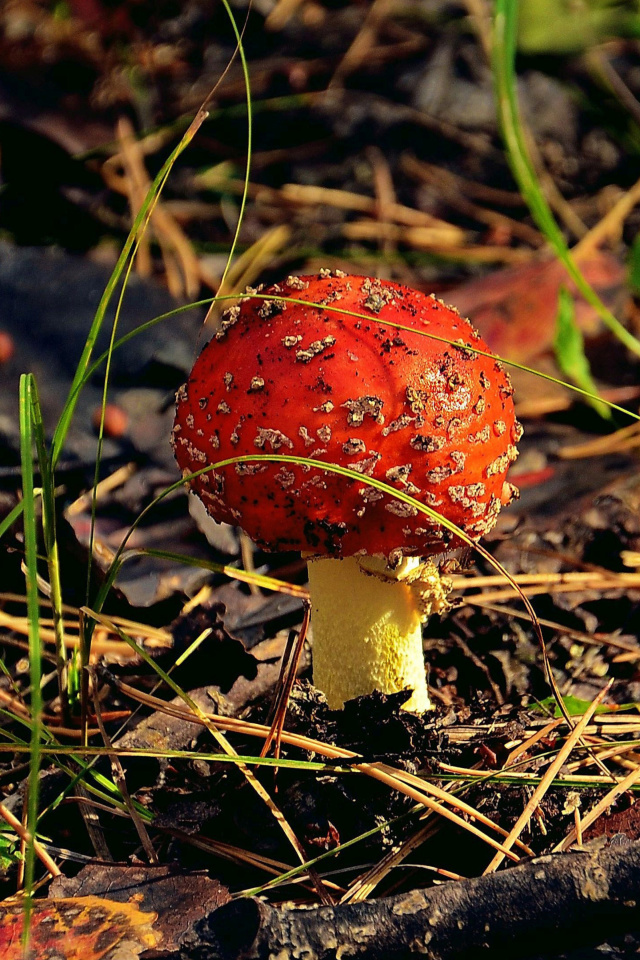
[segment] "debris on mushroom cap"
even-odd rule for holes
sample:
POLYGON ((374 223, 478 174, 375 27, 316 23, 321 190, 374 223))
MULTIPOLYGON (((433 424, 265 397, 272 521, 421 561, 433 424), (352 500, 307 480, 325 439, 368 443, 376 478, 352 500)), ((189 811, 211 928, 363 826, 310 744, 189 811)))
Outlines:
POLYGON ((270 550, 296 550, 337 557, 361 554, 427 556, 461 545, 459 538, 407 502, 320 468, 323 461, 341 465, 384 482, 434 508, 476 541, 494 526, 501 505, 514 495, 505 478, 522 431, 515 418, 510 381, 499 362, 475 352, 489 350, 469 322, 439 300, 395 283, 322 271, 319 277, 291 277, 275 287, 252 291, 222 319, 222 331, 204 348, 178 398, 173 443, 177 461, 185 476, 229 457, 276 453, 312 458, 319 467, 276 462, 253 469, 221 468, 226 481, 213 493, 206 473, 189 482, 216 520, 239 524, 255 542, 270 550), (287 295, 310 304, 283 303, 287 295), (419 334, 424 332, 453 342, 447 343, 419 334), (278 310, 263 309, 264 303, 277 303, 278 310))

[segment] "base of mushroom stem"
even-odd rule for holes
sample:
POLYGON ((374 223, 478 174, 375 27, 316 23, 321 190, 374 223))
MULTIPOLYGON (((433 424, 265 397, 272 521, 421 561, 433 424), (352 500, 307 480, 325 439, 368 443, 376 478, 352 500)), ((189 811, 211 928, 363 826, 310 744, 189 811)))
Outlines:
POLYGON ((314 684, 324 693, 332 709, 340 709, 346 701, 378 690, 387 693, 413 690, 403 709, 420 714, 431 708, 427 690, 422 640, 422 625, 433 612, 441 612, 447 608, 446 597, 450 588, 447 578, 442 578, 433 562, 406 557, 392 570, 381 557, 350 557, 342 559, 322 558, 309 559, 308 567, 312 611, 314 684))

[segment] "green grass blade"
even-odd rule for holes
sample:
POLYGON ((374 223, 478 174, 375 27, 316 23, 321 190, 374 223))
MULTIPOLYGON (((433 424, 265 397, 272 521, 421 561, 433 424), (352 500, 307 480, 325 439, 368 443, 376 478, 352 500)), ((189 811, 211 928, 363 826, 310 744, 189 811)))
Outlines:
POLYGON ((144 662, 153 669, 160 679, 197 714, 201 712, 193 700, 148 653, 145 649, 116 624, 107 618, 103 618, 100 613, 88 609, 84 612, 98 622, 108 625, 111 630, 115 631, 122 640, 129 645, 144 662))
MULTIPOLYGON (((555 335, 553 344, 556 360, 563 374, 569 377, 575 384, 593 395, 597 395, 597 388, 592 377, 589 363, 584 350, 584 340, 581 331, 575 321, 575 305, 573 296, 567 288, 561 287, 559 293, 555 335)), ((593 399, 589 402, 603 418, 611 419, 611 410, 600 400, 593 399)))
MULTIPOLYGON (((122 283, 113 321, 109 346, 107 350, 100 423, 95 465, 88 550, 89 558, 93 555, 97 506, 97 487, 99 478, 104 436, 104 415, 106 406, 112 354, 127 283, 132 270, 136 253, 157 202, 175 161, 191 140, 206 116, 205 112, 201 110, 163 166, 148 192, 137 215, 124 247, 104 292, 96 314, 62 414, 54 435, 51 459, 53 472, 78 400, 82 383, 86 382, 86 374, 97 337, 103 323, 109 303, 118 283, 122 278, 122 283)), ((83 669, 89 661, 92 630, 88 635, 82 630, 79 656, 82 675, 81 692, 81 704, 83 715, 87 713, 87 687, 83 669)), ((86 603, 90 601, 91 585, 91 562, 87 563, 86 587, 86 603)))
POLYGON ((493 71, 499 120, 512 173, 536 223, 549 242, 556 256, 562 263, 582 296, 596 311, 609 330, 636 356, 640 356, 640 343, 620 322, 606 306, 584 277, 570 252, 563 235, 543 194, 525 142, 516 91, 515 59, 517 38, 518 0, 496 0, 493 39, 493 71))
MULTIPOLYGON (((150 330, 157 324, 187 311, 210 305, 216 301, 216 297, 210 297, 187 304, 181 305, 142 323, 119 338, 115 339, 113 343, 90 364, 83 375, 69 393, 68 402, 75 402, 82 390, 113 352, 123 346, 136 336, 150 330)), ((0 537, 4 528, 0 527, 0 537)))
POLYGON ((414 811, 409 811, 394 819, 380 824, 346 841, 341 842, 339 846, 326 851, 302 864, 274 877, 260 886, 242 891, 242 896, 247 897, 261 896, 269 890, 287 883, 308 873, 309 869, 319 866, 325 861, 339 856, 342 852, 379 834, 391 826, 395 826, 410 817, 415 815, 414 811))
POLYGON ((94 318, 77 367, 68 397, 54 433, 51 457, 52 469, 57 465, 79 397, 78 387, 84 376, 89 365, 95 344, 106 315, 109 304, 123 274, 136 243, 158 199, 160 193, 176 160, 191 142, 197 131, 206 117, 206 112, 200 110, 185 133, 164 164, 155 179, 142 204, 110 278, 106 286, 94 318))
POLYGON ((59 692, 64 717, 68 719, 68 702, 66 684, 67 653, 65 642, 62 590, 61 583, 59 555, 56 532, 56 513, 54 480, 50 467, 49 455, 46 447, 44 426, 36 383, 32 376, 31 381, 31 410, 34 436, 41 478, 42 520, 43 536, 49 574, 50 596, 54 626, 56 658, 59 692))
POLYGON ((167 561, 198 569, 205 570, 253 584, 263 589, 289 592, 294 595, 302 598, 307 596, 306 589, 267 575, 258 574, 254 572, 248 573, 240 568, 232 565, 224 564, 171 551, 148 548, 137 548, 126 552, 122 558, 124 562, 137 557, 149 557, 167 561))
MULTIPOLYGON (((196 750, 140 748, 110 748, 94 745, 82 746, 66 746, 42 747, 42 754, 48 757, 69 756, 75 759, 79 756, 102 758, 112 755, 125 758, 175 759, 197 760, 201 759, 215 763, 240 765, 251 765, 275 768, 281 767, 310 772, 324 772, 328 771, 353 776, 362 776, 360 771, 352 769, 348 761, 338 764, 328 761, 310 761, 276 757, 264 757, 249 755, 218 753, 196 750)), ((6 752, 27 753, 29 749, 28 745, 10 744, 6 752)))
MULTIPOLYGON (((90 763, 84 763, 77 747, 62 746, 46 727, 42 727, 41 734, 44 745, 40 749, 40 753, 51 757, 54 764, 71 779, 69 783, 40 815, 39 819, 57 808, 72 791, 78 782, 83 782, 86 789, 104 801, 112 804, 117 809, 127 812, 118 787, 101 773, 92 768, 98 757, 90 763), (57 755, 70 755, 79 769, 75 771, 64 765, 57 755), (89 775, 99 786, 94 786, 88 780, 89 775)), ((29 754, 31 749, 30 744, 7 729, 0 727, 0 736, 4 737, 4 741, 0 741, 0 753, 6 749, 29 754)), ((12 724, 22 724, 33 736, 33 725, 31 719, 0 708, 0 717, 12 724)), ((146 814, 151 822, 152 815, 145 806, 135 801, 137 812, 146 814)))
POLYGON ((2 538, 20 518, 24 511, 24 502, 22 500, 16 504, 5 518, 0 523, 0 538, 2 538))
POLYGON ((247 156, 243 189, 238 216, 238 220, 227 258, 222 277, 219 286, 219 290, 223 289, 239 240, 240 232, 244 217, 248 197, 253 143, 253 113, 249 70, 244 50, 241 33, 238 29, 231 7, 228 0, 223 0, 223 5, 230 21, 235 36, 242 67, 245 90, 247 117, 247 156))
POLYGON ((28 780, 27 829, 31 838, 26 847, 25 856, 25 915, 23 944, 26 952, 28 946, 36 861, 33 842, 36 834, 38 815, 38 794, 43 706, 41 688, 42 675, 37 572, 37 532, 36 499, 34 492, 34 466, 32 416, 34 392, 33 377, 29 374, 21 375, 19 393, 20 445, 24 512, 24 527, 27 611, 29 623, 28 642, 29 646, 32 726, 29 749, 30 769, 28 780))

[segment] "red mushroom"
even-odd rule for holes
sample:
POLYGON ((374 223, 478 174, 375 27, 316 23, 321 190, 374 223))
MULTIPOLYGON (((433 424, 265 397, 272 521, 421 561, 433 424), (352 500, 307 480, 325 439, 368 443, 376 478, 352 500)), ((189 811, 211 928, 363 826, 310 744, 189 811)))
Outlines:
POLYGON ((260 546, 269 550, 300 550, 308 557, 312 609, 314 680, 336 709, 352 698, 377 689, 387 693, 411 689, 405 708, 420 713, 429 707, 420 626, 431 613, 446 608, 447 589, 433 560, 463 542, 436 520, 365 482, 373 477, 419 500, 457 526, 474 542, 494 526, 501 505, 510 499, 514 488, 504 482, 509 465, 516 457, 521 428, 515 418, 510 381, 499 362, 473 352, 488 349, 468 321, 436 299, 391 282, 322 271, 318 277, 290 277, 280 285, 249 293, 223 316, 222 330, 202 351, 185 386, 178 393, 173 442, 177 461, 185 476, 227 458, 260 454, 288 454, 345 466, 363 475, 361 482, 312 466, 278 462, 246 462, 202 474, 188 483, 215 519, 238 525, 260 546), (452 341, 453 345, 417 334, 431 334, 452 341), (288 303, 278 297, 296 298, 305 304, 288 303), (397 323, 417 333, 390 326, 397 323))

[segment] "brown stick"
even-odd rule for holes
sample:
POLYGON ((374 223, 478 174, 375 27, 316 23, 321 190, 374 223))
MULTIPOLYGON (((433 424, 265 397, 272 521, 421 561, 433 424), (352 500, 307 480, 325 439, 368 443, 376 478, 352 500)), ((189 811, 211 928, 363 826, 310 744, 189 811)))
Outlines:
POLYGON ((300 910, 285 908, 277 909, 259 900, 237 900, 212 913, 198 926, 198 936, 180 955, 181 960, 259 960, 275 957, 311 957, 315 960, 332 960, 339 955, 354 960, 403 960, 409 957, 445 960, 487 956, 495 960, 559 951, 564 947, 600 943, 608 936, 640 928, 640 842, 591 854, 583 853, 541 858, 495 874, 374 901, 342 906, 300 910))
MULTIPOLYGON (((30 836, 20 821, 4 804, 0 803, 0 815, 12 828, 26 845, 30 840, 30 836)), ((33 840, 34 851, 52 877, 60 876, 61 872, 56 863, 38 841, 33 840)))

